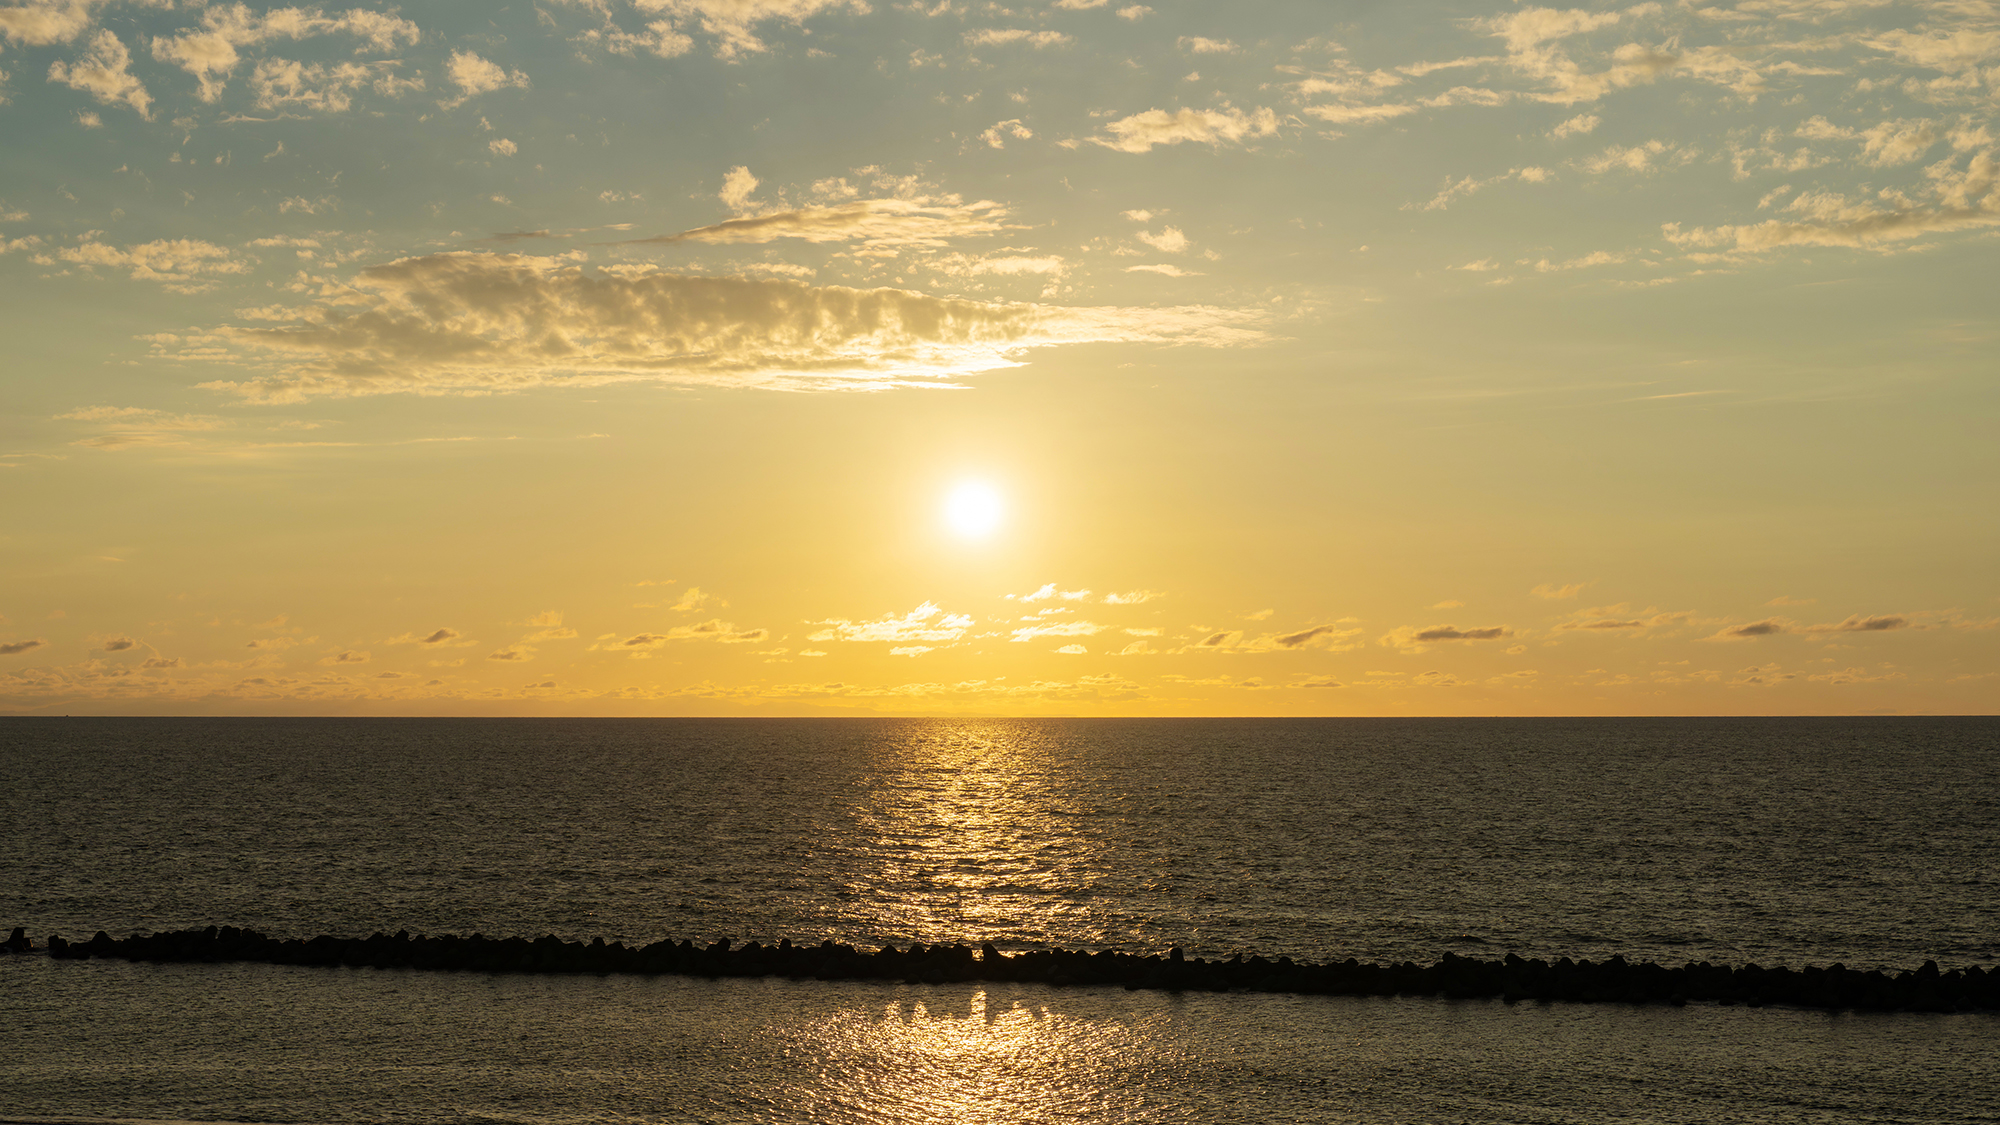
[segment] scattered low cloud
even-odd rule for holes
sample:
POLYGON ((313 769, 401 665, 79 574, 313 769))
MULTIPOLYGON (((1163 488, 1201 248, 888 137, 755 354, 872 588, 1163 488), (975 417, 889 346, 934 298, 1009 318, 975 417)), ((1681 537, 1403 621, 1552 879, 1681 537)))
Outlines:
POLYGON ((1023 45, 1039 49, 1070 44, 1074 40, 1069 35, 1050 30, 1034 31, 1016 28, 987 28, 964 32, 963 42, 970 47, 1023 45))
POLYGON ((761 643, 771 638, 768 629, 740 629, 732 623, 715 618, 701 623, 674 627, 662 632, 643 632, 618 640, 615 635, 591 646, 591 651, 618 651, 642 655, 670 643, 684 641, 713 641, 726 644, 761 643))
POLYGON ((457 647, 454 643, 461 640, 462 634, 456 630, 448 627, 442 627, 420 636, 415 633, 406 633, 390 639, 383 643, 392 645, 411 644, 428 647, 452 646, 457 647))
POLYGON ((1894 631, 1913 627, 1909 616, 1900 614, 1867 616, 1853 615, 1837 623, 1808 626, 1800 631, 1807 633, 1846 633, 1894 631))
POLYGON ((1529 591, 1533 596, 1547 600, 1559 600, 1572 598, 1580 594, 1587 584, 1583 583, 1565 584, 1560 585, 1549 583, 1542 583, 1529 591))
POLYGON ((1220 146, 1224 144, 1240 144, 1277 133, 1278 117, 1271 109, 1259 108, 1247 113, 1238 109, 1202 110, 1183 108, 1170 113, 1156 108, 1110 122, 1104 127, 1109 136, 1088 138, 1092 143, 1126 153, 1145 153, 1158 146, 1169 146, 1189 142, 1220 146))
POLYGON ((241 49, 281 39, 296 40, 341 33, 355 35, 376 51, 389 51, 401 43, 416 44, 421 38, 421 29, 413 22, 391 15, 357 8, 330 18, 317 9, 279 8, 256 14, 242 3, 214 5, 203 9, 201 27, 151 40, 153 58, 179 66, 197 79, 199 99, 215 103, 241 61, 241 49))
POLYGON ((1026 642, 1039 637, 1050 636, 1066 637, 1073 636, 1093 636, 1105 630, 1107 626, 1079 620, 1075 621, 1058 621, 1027 626, 1013 630, 1009 640, 1016 643, 1026 642))
POLYGON ((972 616, 948 614, 932 602, 926 601, 904 615, 888 614, 872 620, 829 619, 807 623, 822 627, 807 637, 811 641, 875 642, 905 644, 916 642, 938 643, 956 641, 976 622, 972 616))
POLYGON ((102 268, 123 271, 132 279, 160 283, 178 291, 194 292, 211 286, 218 276, 247 274, 252 264, 233 249, 198 239, 165 239, 119 247, 87 237, 76 245, 56 248, 53 258, 89 269, 102 268))
POLYGON ((447 72, 452 81, 461 91, 460 96, 443 103, 446 108, 453 108, 477 96, 507 88, 528 88, 529 80, 526 74, 518 70, 510 71, 473 51, 465 50, 453 50, 447 65, 447 72))
POLYGON ((1448 642, 1496 640, 1513 636, 1515 632, 1508 626, 1461 628, 1454 625, 1445 624, 1423 627, 1401 626, 1378 638, 1378 644, 1415 653, 1424 652, 1429 645, 1448 642))
POLYGON ((863 200, 740 216, 720 223, 672 234, 634 240, 632 244, 706 243, 720 245, 761 244, 790 238, 809 243, 857 242, 870 247, 945 247, 954 239, 995 234, 1019 228, 1008 221, 1009 208, 987 199, 968 203, 955 195, 863 200))
POLYGON ((979 139, 992 149, 1004 149, 1007 139, 1025 140, 1033 138, 1035 132, 1017 118, 998 122, 979 134, 979 139))
POLYGON ((1725 627, 1704 640, 1725 641, 1746 640, 1792 632, 1793 624, 1786 619, 1773 617, 1740 625, 1725 627))
POLYGON ((17 655, 45 645, 45 640, 37 638, 0 643, 0 655, 17 655))
POLYGON ((1591 114, 1582 114, 1570 118, 1560 123, 1551 129, 1549 135, 1553 139, 1561 139, 1571 136, 1588 134, 1596 129, 1601 123, 1601 118, 1591 114))
POLYGON ((153 99, 130 69, 131 55, 121 40, 109 29, 98 31, 91 41, 87 54, 73 63, 57 61, 50 65, 48 80, 88 93, 102 104, 126 104, 144 120, 152 120, 151 106, 153 99))

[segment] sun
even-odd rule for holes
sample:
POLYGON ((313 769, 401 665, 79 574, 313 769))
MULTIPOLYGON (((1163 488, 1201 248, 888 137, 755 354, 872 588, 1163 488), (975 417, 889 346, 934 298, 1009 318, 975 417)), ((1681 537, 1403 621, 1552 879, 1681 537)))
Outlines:
POLYGON ((969 539, 984 539, 995 533, 1005 518, 1005 505, 998 491, 984 482, 963 482, 952 489, 946 498, 944 513, 946 522, 955 533, 969 539))

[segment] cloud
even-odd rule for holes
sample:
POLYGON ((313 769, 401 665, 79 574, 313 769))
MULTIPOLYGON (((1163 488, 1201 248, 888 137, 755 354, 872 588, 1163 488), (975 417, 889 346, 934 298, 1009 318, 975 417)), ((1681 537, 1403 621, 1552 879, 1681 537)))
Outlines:
POLYGON ((368 663, 371 658, 370 652, 343 651, 323 658, 318 662, 323 665, 344 665, 368 663))
POLYGON ((1838 623, 1816 625, 1807 627, 1801 631, 1808 633, 1850 632, 1875 632, 1899 630, 1912 627, 1908 616, 1898 614, 1869 616, 1853 615, 1838 623))
POLYGON ((1341 630, 1338 625, 1326 624, 1291 633, 1269 637, 1271 643, 1280 649, 1293 650, 1311 647, 1317 642, 1325 643, 1360 633, 1359 629, 1341 630))
POLYGON ((1580 618, 1557 626, 1560 631, 1608 631, 1641 630, 1663 626, 1683 621, 1692 616, 1690 611, 1661 612, 1653 610, 1627 617, 1616 615, 1626 608, 1622 605, 1586 610, 1580 618))
POLYGON ((731 168, 725 175, 722 186, 718 193, 718 199, 733 212, 741 213, 751 207, 751 198, 761 181, 745 166, 740 165, 731 168))
POLYGON ((1081 644, 1069 644, 1061 647, 1055 650, 1058 654, 1075 655, 1080 655, 1089 653, 1087 647, 1081 644))
POLYGON ((1057 593, 1057 585, 1053 583, 1047 583, 1027 595, 1003 595, 1004 599, 1031 603, 1045 600, 1055 597, 1057 593))
MULTIPOLYGON (((1548 170, 1537 166, 1529 166, 1482 178, 1468 175, 1455 180, 1447 174, 1440 192, 1417 209, 1429 211, 1447 209, 1451 202, 1479 191, 1488 186, 1514 179, 1530 183, 1545 183, 1552 177, 1548 170)), ((1490 262, 1481 261, 1458 268, 1476 271, 1490 267, 1490 262)), ((1405 205, 1406 210, 1416 205, 1405 205)))
POLYGON ((508 646, 490 653, 486 659, 503 662, 525 662, 533 659, 534 649, 530 646, 516 644, 508 646))
POLYGON ((1050 30, 1034 32, 1023 29, 989 29, 967 31, 963 37, 965 44, 970 47, 1024 44, 1038 49, 1069 44, 1073 41, 1071 36, 1050 30))
POLYGON ((767 629, 739 630, 734 624, 716 619, 697 624, 673 627, 662 633, 640 633, 612 644, 600 643, 591 647, 593 651, 602 650, 640 652, 658 648, 670 642, 709 640, 727 644, 763 642, 770 637, 767 629))
POLYGON ((631 55, 642 50, 661 58, 676 58, 689 52, 694 44, 693 39, 677 30, 672 20, 657 20, 648 22, 645 33, 630 33, 614 26, 606 29, 603 40, 608 50, 616 54, 631 55))
POLYGON ((1034 132, 1018 118, 999 122, 979 134, 979 139, 993 149, 1003 149, 1008 137, 1021 140, 1032 139, 1034 132))
POLYGON ((0 9, 0 34, 17 43, 33 46, 43 46, 72 40, 93 22, 92 5, 103 0, 43 0, 0 9))
POLYGON ((1448 609, 1462 608, 1466 603, 1461 601, 1448 599, 1432 605, 1429 608, 1441 610, 1448 609))
POLYGON ((1224 345, 1261 341, 1263 313, 1194 306, 1156 308, 1062 307, 942 298, 903 290, 813 286, 787 279, 752 280, 671 274, 637 266, 588 273, 572 260, 483 253, 446 253, 374 266, 312 305, 266 314, 292 324, 222 328, 216 333, 251 361, 277 370, 249 381, 203 383, 259 402, 390 393, 450 394, 639 380, 808 390, 863 389, 922 385, 1015 365, 1030 349, 1086 342, 1135 342, 1224 345))
POLYGON ((178 657, 170 658, 150 657, 142 662, 141 667, 148 669, 162 669, 183 667, 183 660, 178 657))
MULTIPOLYGON (((1914 190, 1929 200, 1920 202, 1899 190, 1885 190, 1855 200, 1829 190, 1803 191, 1782 208, 1796 217, 1754 223, 1683 230, 1678 222, 1662 225, 1662 237, 1685 249, 1719 247, 1742 253, 1762 253, 1790 246, 1832 246, 1870 248, 1889 242, 2000 224, 2000 164, 1983 130, 1955 130, 1952 136, 1955 153, 1922 169, 1928 183, 1914 190)), ((1882 156, 1893 156, 1922 140, 1922 130, 1912 131, 1901 121, 1893 131, 1880 134, 1882 156)))
POLYGON ((1231 53, 1240 49, 1232 41, 1211 39, 1200 37, 1181 36, 1176 43, 1182 50, 1195 54, 1210 54, 1231 53))
POLYGON ((970 616, 947 614, 932 602, 926 601, 905 615, 888 614, 878 619, 858 622, 846 619, 830 619, 808 623, 824 627, 807 638, 812 641, 884 642, 893 643, 956 641, 976 620, 970 616))
POLYGON ((1593 13, 1578 9, 1564 11, 1547 8, 1530 8, 1509 15, 1478 21, 1489 34, 1504 39, 1509 50, 1515 52, 1525 52, 1551 41, 1555 41, 1616 23, 1623 19, 1623 13, 1614 11, 1593 13))
MULTIPOLYGON (((694 612, 717 600, 714 596, 704 592, 698 587, 690 586, 670 609, 679 612, 694 612)), ((727 603, 720 603, 725 607, 727 603)))
POLYGON ((403 80, 394 75, 395 63, 342 63, 334 65, 310 64, 278 58, 260 60, 250 76, 250 85, 258 109, 265 110, 303 110, 338 113, 351 108, 353 93, 364 86, 373 86, 378 92, 392 94, 402 89, 423 87, 421 79, 403 80))
POLYGON ((1365 105, 1321 105, 1304 107, 1304 113, 1332 124, 1369 124, 1402 116, 1416 112, 1417 105, 1388 103, 1365 105))
POLYGON ((1449 625, 1431 627, 1416 631, 1413 636, 1414 641, 1423 642, 1462 640, 1484 640, 1505 638, 1512 635, 1512 631, 1504 627, 1489 627, 1461 630, 1449 625))
POLYGON ((1189 247, 1189 241, 1179 227, 1167 226, 1161 233, 1139 232, 1136 238, 1159 251, 1170 253, 1184 253, 1189 247))
POLYGON ((165 239, 119 248, 87 238, 77 246, 57 248, 54 255, 57 259, 93 268, 98 267, 128 270, 131 279, 153 281, 184 290, 198 289, 211 283, 210 276, 246 274, 252 265, 228 248, 198 239, 165 239))
POLYGON ((1947 73, 1956 73, 1975 70, 1986 61, 2000 57, 2000 31, 1982 30, 1967 27, 1952 31, 1937 30, 1918 33, 1903 29, 1890 30, 1863 41, 1869 46, 1891 53, 1906 63, 1947 73))
POLYGON ((10 642, 0 643, 0 655, 16 655, 43 646, 46 642, 41 639, 31 639, 10 642))
POLYGON ((489 151, 496 155, 511 156, 518 154, 518 145, 510 139, 500 138, 488 142, 489 151))
POLYGON ((1560 585, 1545 583, 1533 588, 1530 592, 1533 596, 1548 600, 1560 600, 1576 597, 1585 587, 1587 583, 1580 583, 1560 585))
POLYGON ((1562 139, 1570 136, 1587 134, 1595 130, 1601 122, 1601 118, 1595 115, 1584 114, 1572 117, 1562 122, 1550 130, 1549 136, 1553 139, 1562 139))
POLYGON ((753 29, 758 24, 776 21, 802 26, 805 20, 820 13, 844 10, 865 14, 870 10, 865 0, 638 0, 638 6, 649 12, 657 12, 682 21, 681 27, 698 24, 699 30, 717 39, 713 52, 718 57, 731 61, 745 54, 767 51, 767 46, 755 36, 753 29))
POLYGON ((102 651, 113 652, 124 651, 134 648, 137 642, 131 638, 122 636, 105 641, 102 651))
POLYGON ((1107 626, 1085 621, 1065 621, 1027 626, 1013 630, 1010 642, 1019 643, 1045 636, 1093 636, 1105 630, 1107 626))
POLYGON ((1912 162, 1922 156, 1937 141, 1937 130, 1933 121, 1920 119, 1885 121, 1861 133, 1865 153, 1873 166, 1882 167, 1912 162))
POLYGON ((420 637, 411 632, 390 639, 384 643, 393 645, 400 644, 415 644, 432 647, 446 645, 461 638, 462 634, 448 627, 442 627, 430 633, 420 637))
MULTIPOLYGON (((811 243, 857 242, 873 247, 944 247, 952 239, 993 234, 1020 228, 1007 222, 1008 207, 986 199, 967 204, 958 195, 864 200, 739 217, 709 226, 632 241, 636 244, 669 244, 691 242, 720 245, 761 244, 789 238, 811 243)), ((747 204, 747 194, 732 198, 731 185, 725 184, 724 200, 737 208, 747 204)))
POLYGON ((1656 158, 1678 150, 1657 139, 1633 146, 1611 145, 1595 156, 1584 159, 1578 163, 1587 172, 1600 175, 1614 171, 1642 173, 1654 170, 1656 158))
POLYGON ((1126 153, 1146 153, 1156 146, 1194 142, 1218 146, 1275 134, 1278 126, 1277 115, 1266 107, 1246 113, 1231 107, 1220 110, 1199 110, 1183 108, 1171 113, 1155 108, 1111 122, 1105 127, 1110 136, 1088 138, 1093 143, 1126 153))
POLYGON ((1462 629, 1452 625, 1435 625, 1426 627, 1402 626, 1378 638, 1379 644, 1417 653, 1424 651, 1428 645, 1441 642, 1494 640, 1513 636, 1513 629, 1503 626, 1481 627, 1462 629))
POLYGON ((1104 604, 1115 605, 1131 605, 1140 604, 1166 595, 1152 590, 1134 590, 1120 593, 1116 592, 1108 594, 1103 599, 1104 604))
POLYGON ((1702 639, 1716 641, 1744 640, 1790 632, 1793 623, 1781 618, 1768 618, 1763 620, 1725 628, 1710 636, 1702 639))
POLYGON ((104 104, 123 103, 131 107, 143 120, 152 120, 150 106, 153 100, 130 69, 131 58, 128 50, 113 32, 101 29, 91 40, 88 53, 72 65, 57 60, 51 64, 47 79, 88 93, 104 104))
POLYGON ((242 3, 217 5, 204 9, 201 29, 152 40, 152 55, 159 61, 176 64, 197 78, 199 98, 208 102, 216 101, 240 60, 239 48, 281 38, 296 40, 343 31, 361 37, 376 50, 390 50, 399 42, 418 43, 422 30, 413 22, 391 15, 357 9, 335 17, 325 17, 318 9, 275 8, 258 17, 242 3))
POLYGON ((472 51, 454 50, 449 59, 447 70, 452 80, 462 91, 462 95, 445 103, 446 108, 455 107, 478 95, 510 87, 527 88, 530 82, 524 72, 517 71, 509 72, 499 65, 472 51))
POLYGON ((1587 72, 1558 46, 1560 41, 1619 23, 1625 19, 1658 14, 1661 9, 1658 3, 1642 3, 1621 11, 1599 12, 1530 8, 1506 16, 1476 21, 1475 25, 1506 42, 1509 65, 1546 88, 1532 96, 1550 104, 1567 105, 1597 100, 1612 90, 1650 82, 1662 72, 1683 65, 1702 77, 1721 82, 1748 96, 1760 87, 1761 80, 1754 70, 1732 54, 1709 47, 1683 56, 1660 52, 1635 43, 1626 43, 1611 53, 1612 66, 1594 73, 1587 72))
POLYGON ((1200 271, 1190 271, 1178 266, 1170 264, 1147 264, 1125 267, 1124 272, 1146 272, 1174 278, 1195 277, 1204 276, 1200 271))

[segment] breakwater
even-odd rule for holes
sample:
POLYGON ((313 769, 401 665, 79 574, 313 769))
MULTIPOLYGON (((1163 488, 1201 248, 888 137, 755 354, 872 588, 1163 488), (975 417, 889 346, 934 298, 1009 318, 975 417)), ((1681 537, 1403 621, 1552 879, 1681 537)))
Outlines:
POLYGON ((1224 961, 1189 958, 1178 948, 1154 955, 1052 949, 1005 954, 989 944, 974 948, 961 944, 886 946, 871 952, 829 940, 811 945, 661 940, 644 946, 538 938, 376 933, 366 938, 276 939, 245 928, 211 927, 114 939, 103 931, 76 943, 51 934, 39 947, 17 927, 0 951, 17 954, 43 951, 53 958, 195 963, 248 962, 306 966, 550 974, 663 974, 927 983, 1028 982, 1058 986, 1121 986, 1128 989, 1235 990, 1357 996, 1437 996, 1466 999, 1684 1005, 1691 1002, 1885 1011, 1950 1012, 2000 1009, 2000 968, 1941 970, 1934 961, 1908 972, 1856 971, 1840 965, 1796 969, 1692 963, 1675 968, 1616 956, 1600 961, 1517 957, 1481 960, 1445 953, 1433 964, 1336 961, 1316 964, 1238 955, 1224 961))

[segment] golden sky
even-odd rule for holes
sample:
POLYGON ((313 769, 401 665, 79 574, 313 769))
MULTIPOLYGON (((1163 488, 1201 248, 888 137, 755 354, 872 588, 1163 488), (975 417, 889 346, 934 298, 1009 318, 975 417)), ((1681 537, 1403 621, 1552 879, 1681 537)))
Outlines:
POLYGON ((2000 5, 1984 0, 1747 0, 1540 8, 1508 3, 1166 5, 1108 1, 602 0, 284 8, 190 0, 64 0, 0 6, 0 380, 0 711, 18 713, 729 715, 1312 715, 1992 713, 2000 696, 1995 350, 2000 337, 2000 5))

